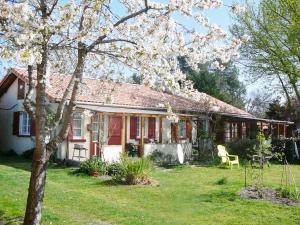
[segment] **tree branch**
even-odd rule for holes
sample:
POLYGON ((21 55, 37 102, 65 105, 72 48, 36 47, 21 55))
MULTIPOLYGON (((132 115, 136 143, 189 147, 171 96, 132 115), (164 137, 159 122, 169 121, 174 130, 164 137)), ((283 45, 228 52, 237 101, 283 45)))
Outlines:
MULTIPOLYGON (((112 26, 115 27, 116 27, 130 19, 138 16, 142 14, 147 12, 147 11, 151 9, 152 8, 148 6, 147 0, 145 0, 146 7, 142 9, 127 16, 123 17, 112 26)), ((107 34, 104 35, 100 36, 92 43, 92 44, 88 46, 87 50, 90 51, 97 45, 102 43, 103 41, 107 36, 107 34)))
POLYGON ((28 112, 32 119, 35 119, 35 113, 33 109, 34 105, 34 103, 31 99, 31 98, 33 95, 34 88, 33 83, 32 75, 33 71, 32 65, 28 65, 27 72, 28 70, 28 91, 24 100, 23 105, 26 111, 28 112))

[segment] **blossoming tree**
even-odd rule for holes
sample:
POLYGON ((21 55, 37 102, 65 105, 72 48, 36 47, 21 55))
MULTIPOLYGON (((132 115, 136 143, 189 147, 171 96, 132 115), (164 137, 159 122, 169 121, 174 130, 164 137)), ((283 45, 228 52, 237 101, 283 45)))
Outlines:
MULTIPOLYGON (((191 66, 196 68, 198 64, 211 63, 216 67, 222 68, 221 62, 227 62, 236 55, 236 51, 242 41, 234 39, 224 42, 227 38, 226 33, 215 24, 211 24, 203 11, 210 8, 217 8, 222 6, 221 0, 170 0, 166 1, 154 0, 81 0, 76 1, 50 0, 0 0, 0 58, 5 59, 10 59, 28 68, 29 79, 28 92, 24 101, 24 107, 36 122, 36 147, 34 152, 24 224, 40 224, 47 165, 50 156, 61 142, 67 137, 68 123, 76 106, 75 101, 80 88, 83 75, 85 71, 94 72, 101 74, 121 73, 128 70, 134 70, 141 75, 144 84, 154 87, 163 91, 167 89, 173 93, 198 99, 202 98, 192 87, 191 83, 185 82, 185 75, 181 72, 177 62, 178 55, 184 57, 191 66), (46 121, 47 113, 46 88, 48 79, 51 74, 48 68, 61 69, 64 65, 64 53, 72 51, 76 58, 71 66, 72 78, 60 101, 54 116, 50 124, 46 121), (37 75, 33 78, 33 68, 37 75), (186 24, 186 20, 192 21, 186 24)), ((231 8, 235 11, 239 8, 235 5, 231 8)))

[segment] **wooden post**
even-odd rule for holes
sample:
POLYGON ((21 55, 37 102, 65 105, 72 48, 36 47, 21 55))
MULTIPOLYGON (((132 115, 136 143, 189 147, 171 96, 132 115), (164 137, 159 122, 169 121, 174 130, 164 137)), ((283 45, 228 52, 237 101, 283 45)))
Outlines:
POLYGON ((102 153, 103 149, 102 148, 105 143, 104 142, 103 137, 104 139, 104 134, 105 134, 104 130, 102 126, 103 115, 102 113, 98 113, 98 139, 99 147, 99 151, 98 153, 100 158, 102 158, 102 153), (103 130, 103 134, 102 132, 103 130))
POLYGON ((237 133, 238 131, 237 137, 241 139, 242 137, 243 139, 242 130, 243 132, 242 122, 240 121, 238 122, 237 123, 238 128, 237 126, 237 133))
POLYGON ((125 132, 126 128, 126 116, 124 115, 122 115, 122 127, 121 134, 121 138, 122 152, 125 152, 125 145, 126 139, 125 134, 126 136, 126 130, 125 132))
POLYGON ((162 144, 162 140, 163 128, 163 119, 161 116, 159 119, 159 143, 162 144))
POLYGON ((284 130, 284 134, 283 134, 285 139, 286 135, 286 124, 283 124, 284 128, 283 126, 284 130))
POLYGON ((140 156, 143 156, 144 154, 144 125, 145 127, 144 122, 145 117, 144 119, 144 117, 140 117, 141 121, 141 128, 140 143, 140 156))
POLYGON ((260 129, 262 133, 263 131, 263 122, 261 120, 260 125, 260 129))
POLYGON ((278 122, 277 127, 277 137, 279 140, 280 134, 280 124, 278 122))

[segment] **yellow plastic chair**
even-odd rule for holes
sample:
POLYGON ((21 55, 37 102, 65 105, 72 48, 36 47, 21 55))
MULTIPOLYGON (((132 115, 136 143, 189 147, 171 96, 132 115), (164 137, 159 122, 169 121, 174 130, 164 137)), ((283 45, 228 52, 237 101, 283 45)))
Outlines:
POLYGON ((227 151, 226 152, 226 147, 222 145, 218 145, 217 147, 218 151, 218 156, 221 157, 221 163, 224 164, 228 164, 228 166, 229 166, 231 170, 233 166, 233 165, 237 165, 239 169, 239 160, 237 155, 229 155, 227 151))

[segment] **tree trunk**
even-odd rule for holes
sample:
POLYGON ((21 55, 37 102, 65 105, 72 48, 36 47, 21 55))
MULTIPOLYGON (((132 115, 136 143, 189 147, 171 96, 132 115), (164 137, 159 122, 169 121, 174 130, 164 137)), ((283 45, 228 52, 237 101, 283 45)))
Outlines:
POLYGON ((280 75, 277 73, 277 76, 281 84, 283 90, 286 96, 287 101, 288 105, 288 108, 291 108, 291 99, 289 95, 288 91, 280 75))
POLYGON ((47 165, 49 157, 47 153, 46 146, 46 141, 47 131, 45 130, 46 118, 46 97, 45 88, 46 90, 45 78, 47 63, 47 58, 48 54, 46 44, 43 49, 43 53, 42 60, 41 64, 37 65, 37 74, 36 97, 36 109, 35 114, 36 126, 36 130, 35 149, 32 162, 32 169, 28 192, 27 203, 24 221, 24 225, 37 225, 41 224, 42 209, 42 205, 44 193, 46 176, 47 165))
POLYGON ((33 160, 32 165, 32 170, 28 194, 26 211, 24 221, 24 225, 37 225, 41 224, 42 208, 42 204, 44 195, 44 191, 46 176, 47 164, 47 160, 33 160))

